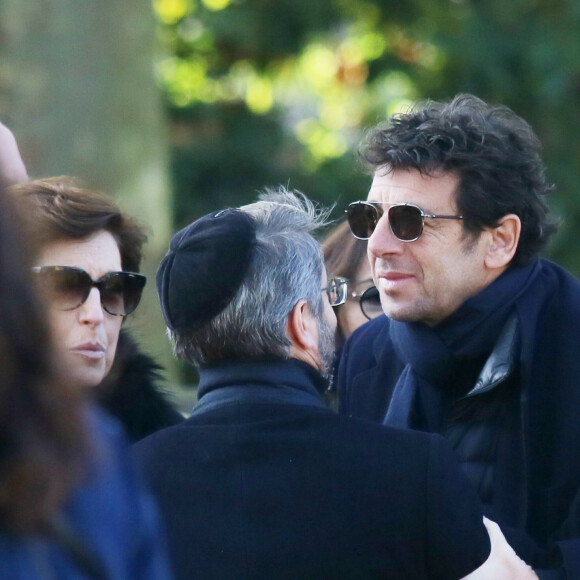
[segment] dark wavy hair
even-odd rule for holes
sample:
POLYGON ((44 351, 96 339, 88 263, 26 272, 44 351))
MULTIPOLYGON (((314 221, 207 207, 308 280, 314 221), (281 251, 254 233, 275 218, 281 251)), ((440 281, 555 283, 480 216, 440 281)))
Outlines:
POLYGON ((101 192, 82 188, 72 177, 63 176, 28 181, 10 187, 9 192, 18 200, 17 204, 22 213, 22 219, 33 253, 40 250, 47 243, 64 239, 83 239, 103 230, 110 232, 117 242, 121 257, 122 268, 128 271, 139 272, 143 256, 143 247, 147 237, 144 227, 133 218, 122 211, 112 198, 101 192))
POLYGON ((58 370, 58 365, 52 355, 48 324, 44 317, 44 310, 37 301, 29 271, 30 263, 19 238, 18 218, 4 190, 0 187, 0 310, 0 528, 16 531, 43 531, 82 475, 82 467, 89 452, 89 444, 85 431, 80 390, 68 382, 58 370))
POLYGON ((379 167, 390 171, 413 169, 432 176, 440 172, 453 172, 459 177, 456 199, 458 211, 464 216, 463 224, 466 232, 477 234, 487 227, 495 227, 503 216, 512 213, 518 215, 522 224, 520 240, 511 265, 524 265, 537 256, 546 245, 550 236, 557 230, 557 223, 549 215, 546 197, 554 188, 546 177, 545 167, 540 154, 540 142, 529 124, 505 106, 493 106, 472 95, 462 93, 448 103, 432 102, 420 103, 409 112, 391 117, 389 121, 370 130, 361 143, 359 153, 363 163, 373 174, 379 167))

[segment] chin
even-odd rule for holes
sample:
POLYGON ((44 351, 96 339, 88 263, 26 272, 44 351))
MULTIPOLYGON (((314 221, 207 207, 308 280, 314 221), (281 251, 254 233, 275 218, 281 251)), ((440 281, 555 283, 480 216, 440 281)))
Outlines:
POLYGON ((382 303, 383 309, 388 318, 402 322, 406 322, 412 320, 412 311, 407 307, 392 302, 385 304, 384 302, 382 303))
POLYGON ((391 319, 400 322, 420 322, 424 320, 425 316, 420 312, 414 309, 395 307, 395 308, 384 309, 386 315, 391 319))
POLYGON ((104 371, 100 372, 94 372, 90 372, 80 373, 71 377, 72 382, 77 385, 79 389, 89 389, 93 388, 97 386, 102 382, 104 378, 106 373, 104 371))

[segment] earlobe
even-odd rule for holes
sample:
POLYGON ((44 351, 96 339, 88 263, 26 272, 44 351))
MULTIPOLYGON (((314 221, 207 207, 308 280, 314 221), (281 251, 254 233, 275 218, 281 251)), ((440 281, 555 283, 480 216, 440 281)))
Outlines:
POLYGON ((508 214, 501 219, 497 227, 486 230, 491 237, 485 258, 485 265, 490 269, 504 268, 508 266, 516 252, 521 231, 521 222, 519 217, 514 214, 508 214))

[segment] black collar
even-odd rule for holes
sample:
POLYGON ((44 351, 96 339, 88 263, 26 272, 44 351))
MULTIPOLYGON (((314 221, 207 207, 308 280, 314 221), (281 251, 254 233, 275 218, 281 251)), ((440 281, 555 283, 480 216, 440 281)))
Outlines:
POLYGON ((297 359, 277 360, 268 361, 230 362, 204 367, 200 371, 200 378, 198 394, 198 401, 191 414, 197 414, 219 407, 236 403, 248 403, 263 402, 306 405, 322 407, 326 407, 321 394, 326 387, 326 381, 313 367, 297 359))

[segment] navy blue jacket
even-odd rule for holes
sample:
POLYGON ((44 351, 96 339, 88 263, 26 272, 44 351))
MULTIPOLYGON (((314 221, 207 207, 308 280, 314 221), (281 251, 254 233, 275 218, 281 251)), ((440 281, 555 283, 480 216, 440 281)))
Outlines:
POLYGON ((396 579, 458 579, 482 564, 490 551, 478 501, 442 438, 387 428, 370 422, 344 418, 324 406, 319 392, 325 387, 319 374, 302 362, 292 360, 260 363, 232 364, 202 369, 198 404, 187 421, 151 435, 134 446, 157 499, 169 534, 170 551, 177 579, 344 579, 389 578, 396 579))
POLYGON ((66 531, 50 541, 41 536, 17 535, 0 530, 0 578, 14 580, 170 580, 172 576, 170 572, 165 542, 154 500, 144 488, 135 468, 134 460, 128 452, 127 443, 117 422, 96 412, 91 418, 94 427, 93 442, 99 454, 90 468, 87 477, 72 493, 62 511, 55 520, 59 522, 57 528, 66 531))
MULTIPOLYGON (((494 516, 518 552, 531 564, 529 554, 536 554, 542 561, 552 561, 553 572, 542 572, 542 578, 580 578, 580 287, 577 280, 556 265, 542 260, 540 273, 534 287, 517 301, 515 309, 520 321, 521 341, 517 355, 516 377, 520 403, 516 420, 519 424, 525 473, 520 488, 514 491, 511 500, 525 505, 521 529, 510 530, 503 526, 501 513, 494 516)), ((343 350, 338 379, 340 414, 382 422, 394 387, 405 365, 398 357, 390 337, 388 317, 382 316, 359 328, 350 338, 343 350)), ((509 481, 514 465, 499 462, 495 467, 502 480, 509 481)))

